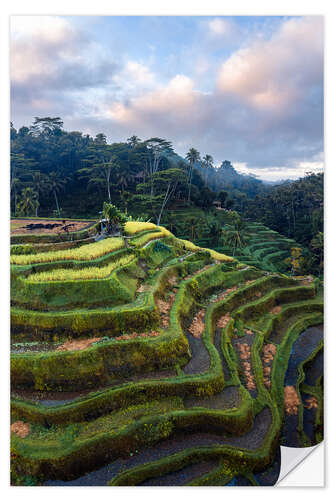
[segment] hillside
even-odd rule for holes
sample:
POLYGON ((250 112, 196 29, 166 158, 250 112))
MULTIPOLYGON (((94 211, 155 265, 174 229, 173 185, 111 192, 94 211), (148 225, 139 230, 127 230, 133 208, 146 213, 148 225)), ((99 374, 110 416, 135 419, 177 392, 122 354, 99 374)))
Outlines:
POLYGON ((310 446, 322 440, 323 405, 323 345, 322 341, 323 303, 321 281, 312 277, 287 276, 278 272, 291 242, 258 224, 247 224, 249 237, 234 257, 205 247, 205 238, 200 246, 175 236, 166 228, 150 223, 131 221, 126 223, 121 235, 95 241, 96 225, 87 221, 80 230, 60 237, 56 234, 22 234, 17 224, 18 235, 12 236, 11 269, 11 342, 12 484, 79 485, 273 485, 278 478, 280 467, 279 444, 295 447, 310 446))

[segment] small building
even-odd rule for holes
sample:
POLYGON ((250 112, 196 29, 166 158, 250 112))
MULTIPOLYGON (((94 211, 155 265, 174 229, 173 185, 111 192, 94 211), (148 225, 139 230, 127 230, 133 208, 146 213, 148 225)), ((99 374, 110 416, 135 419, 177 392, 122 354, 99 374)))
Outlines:
POLYGON ((221 208, 221 202, 218 200, 217 200, 213 202, 213 204, 217 209, 221 210, 222 206, 221 208))

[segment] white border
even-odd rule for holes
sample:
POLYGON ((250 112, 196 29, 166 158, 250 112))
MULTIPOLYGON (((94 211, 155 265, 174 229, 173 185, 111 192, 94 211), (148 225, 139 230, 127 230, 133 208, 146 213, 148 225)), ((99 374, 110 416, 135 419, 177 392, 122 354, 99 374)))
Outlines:
MULTIPOLYGON (((117 3, 104 0, 94 0, 94 2, 76 2, 68 0, 59 0, 53 4, 40 0, 14 0, 2 4, 0 21, 1 79, 1 89, 0 118, 1 122, 0 137, 1 170, 0 199, 2 221, 9 220, 9 169, 8 165, 9 151, 9 105, 8 60, 9 47, 8 38, 9 15, 20 14, 97 15, 272 15, 326 15, 326 81, 325 112, 326 130, 329 130, 329 98, 328 89, 333 87, 330 81, 330 60, 333 54, 328 54, 328 47, 332 45, 333 22, 331 8, 332 2, 327 0, 279 0, 279 2, 270 2, 259 0, 235 0, 227 2, 208 0, 197 2, 193 0, 170 0, 166 2, 147 0, 123 0, 117 3)), ((65 488, 61 491, 57 488, 32 488, 9 488, 8 483, 8 475, 9 419, 8 415, 9 401, 9 342, 8 338, 9 324, 9 271, 8 260, 9 248, 8 243, 9 221, 2 224, 1 254, 2 274, 1 303, 2 307, 1 356, 0 365, 2 372, 1 382, 2 394, 2 403, 6 401, 7 405, 1 404, 1 426, 2 438, 0 470, 1 474, 0 486, 3 494, 10 498, 21 496, 34 499, 40 495, 57 498, 62 492, 71 497, 78 495, 82 498, 90 498, 94 491, 89 488, 65 488)), ((157 496, 167 498, 170 494, 183 497, 186 492, 193 496, 202 496, 203 492, 202 488, 187 490, 179 488, 142 488, 123 488, 117 489, 99 488, 97 493, 99 497, 105 495, 120 498, 125 495, 138 497, 157 496)), ((244 489, 244 495, 248 496, 268 495, 267 488, 222 488, 224 489, 209 487, 207 492, 210 496, 237 495, 244 489)), ((333 166, 329 165, 329 144, 326 140, 326 221, 332 221, 330 208, 331 188, 332 184, 330 170, 333 166)), ((328 255, 331 234, 326 224, 326 255, 328 255)), ((301 494, 303 498, 313 497, 313 489, 307 490, 302 488, 301 494)), ((316 490, 316 494, 327 494, 330 486, 316 490)), ((326 258, 326 276, 330 277, 330 262, 326 258)), ((280 488, 270 488, 269 494, 281 494, 280 488)), ((325 438, 329 435, 330 425, 326 417, 325 438)), ((326 352, 330 342, 326 333, 325 344, 326 352)), ((328 292, 330 280, 326 280, 326 297, 328 292)), ((327 317, 325 323, 327 333, 330 325, 327 317)), ((303 475, 303 486, 308 483, 303 475)), ((332 465, 326 461, 326 468, 332 465)), ((326 393, 326 406, 329 401, 326 393)), ((312 467, 322 467, 320 464, 312 467)))

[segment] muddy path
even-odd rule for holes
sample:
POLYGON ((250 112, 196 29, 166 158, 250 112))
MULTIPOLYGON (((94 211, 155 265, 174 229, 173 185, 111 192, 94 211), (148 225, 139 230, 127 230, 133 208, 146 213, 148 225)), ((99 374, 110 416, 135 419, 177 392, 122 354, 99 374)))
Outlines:
POLYGON ((305 374, 305 378, 304 383, 311 386, 315 386, 318 379, 323 375, 324 371, 324 356, 323 349, 321 349, 316 355, 312 361, 310 365, 306 365, 304 370, 305 374))
MULTIPOLYGON (((284 386, 294 391, 299 373, 298 368, 301 362, 305 361, 323 338, 323 325, 311 327, 302 332, 294 343, 289 360, 284 382, 284 386)), ((288 412, 288 407, 285 411, 280 438, 282 446, 295 447, 304 447, 300 434, 297 429, 298 428, 299 414, 299 407, 303 401, 299 401, 297 395, 295 395, 295 408, 288 412)))
POLYGON ((159 442, 154 446, 144 449, 138 453, 125 458, 120 458, 107 465, 71 481, 50 480, 43 484, 46 486, 99 486, 105 485, 118 474, 131 468, 164 458, 192 447, 225 445, 252 450, 259 448, 272 423, 272 417, 269 408, 265 407, 260 413, 256 415, 253 426, 250 431, 241 436, 219 435, 215 433, 201 432, 196 432, 192 433, 180 432, 173 434, 171 438, 159 442))
POLYGON ((298 367, 302 361, 309 357, 312 352, 323 338, 323 324, 318 326, 310 327, 300 334, 296 341, 294 342, 288 364, 288 368, 285 375, 284 384, 286 386, 295 386, 297 381, 298 373, 298 367))
POLYGON ((205 461, 190 465, 179 470, 171 473, 166 474, 160 477, 148 479, 142 482, 139 486, 181 486, 185 485, 189 482, 201 476, 210 472, 217 467, 219 463, 219 459, 215 459, 217 460, 205 461))
POLYGON ((24 390, 16 389, 11 392, 11 397, 18 398, 32 402, 36 402, 45 406, 56 406, 75 401, 81 398, 87 397, 99 391, 105 391, 111 388, 123 385, 130 382, 138 382, 146 380, 161 380, 177 376, 176 370, 164 370, 159 372, 158 371, 139 374, 125 379, 118 379, 107 385, 102 386, 79 391, 66 391, 61 392, 57 391, 46 391, 24 390))

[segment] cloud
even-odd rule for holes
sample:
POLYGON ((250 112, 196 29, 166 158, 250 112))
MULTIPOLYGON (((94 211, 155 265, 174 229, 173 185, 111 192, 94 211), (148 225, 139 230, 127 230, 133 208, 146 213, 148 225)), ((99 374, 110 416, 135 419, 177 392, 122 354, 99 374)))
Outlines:
POLYGON ((65 113, 72 108, 80 92, 99 88, 110 85, 114 87, 113 77, 118 69, 118 64, 100 55, 102 49, 97 44, 76 28, 66 19, 55 16, 16 16, 11 19, 11 86, 12 108, 14 114, 19 106, 20 112, 29 109, 35 109, 39 112, 52 113, 52 109, 63 110, 68 106, 71 92, 72 103, 65 113))
POLYGON ((227 20, 224 18, 215 18, 207 22, 208 25, 209 35, 215 38, 216 37, 228 37, 234 34, 235 30, 235 26, 234 25, 231 21, 227 20))
POLYGON ((279 31, 269 40, 259 40, 249 47, 243 48, 232 54, 230 58, 221 65, 217 80, 217 87, 220 92, 236 96, 240 98, 246 103, 260 110, 271 110, 278 112, 296 104, 305 97, 310 88, 321 87, 323 75, 323 20, 320 16, 292 19, 283 23, 279 31))
MULTIPOLYGON (((228 159, 255 173, 262 172, 266 177, 282 170, 292 175, 297 171, 303 172, 306 163, 322 163, 318 156, 323 150, 323 29, 321 17, 295 18, 274 22, 274 33, 261 35, 257 31, 250 41, 250 35, 242 36, 242 48, 232 49, 236 33, 245 33, 231 18, 198 19, 201 28, 195 32, 200 39, 208 32, 209 44, 204 41, 198 51, 198 39, 191 45, 188 40, 177 39, 178 53, 160 46, 157 38, 149 37, 149 18, 146 19, 143 51, 134 32, 123 50, 110 49, 120 33, 108 28, 110 43, 98 41, 92 30, 83 32, 69 18, 24 16, 12 18, 12 110, 14 125, 37 115, 62 116, 67 129, 81 130, 86 133, 106 132, 110 141, 120 141, 134 134, 144 138, 159 136, 173 141, 176 151, 184 155, 191 146, 195 147, 203 154, 212 154, 216 163, 228 159), (219 49, 228 45, 228 55, 219 49), (146 40, 154 47, 154 58, 146 40), (147 59, 143 59, 144 51, 148 49, 147 59)), ((163 23, 159 21, 159 34, 163 29, 163 23)))
POLYGON ((112 104, 108 111, 109 116, 118 123, 123 124, 131 123, 131 125, 142 126, 149 117, 150 128, 158 122, 165 121, 171 122, 175 119, 184 126, 193 115, 194 107, 196 106, 198 94, 193 88, 193 81, 185 75, 178 74, 165 86, 144 94, 126 102, 120 102, 112 104))

